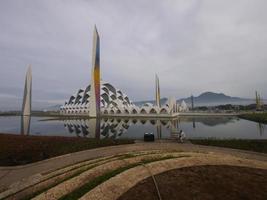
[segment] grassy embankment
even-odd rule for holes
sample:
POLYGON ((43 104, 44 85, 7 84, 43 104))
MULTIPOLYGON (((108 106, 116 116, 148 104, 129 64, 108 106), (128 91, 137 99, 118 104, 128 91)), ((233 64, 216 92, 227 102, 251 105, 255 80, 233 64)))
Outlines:
POLYGON ((214 146, 230 148, 237 149, 252 151, 263 153, 267 153, 267 140, 256 140, 238 139, 228 139, 224 140, 220 139, 190 139, 190 141, 194 144, 210 146, 214 146))
POLYGON ((9 112, 0 112, 0 116, 16 116, 20 115, 20 112, 15 111, 11 111, 9 112))
POLYGON ((0 134, 0 166, 11 166, 27 164, 46 159, 74 152, 101 147, 108 146, 124 144, 130 144, 135 142, 133 140, 125 139, 115 141, 111 139, 107 139, 99 140, 91 138, 83 138, 65 137, 43 136, 27 136, 4 134, 0 134))
POLYGON ((243 114, 239 115, 240 118, 245 119, 256 122, 267 124, 267 112, 263 112, 261 113, 253 113, 243 114))
MULTIPOLYGON (((58 113, 60 112, 54 111, 45 111, 47 112, 41 111, 32 111, 31 114, 31 116, 44 117, 61 117, 63 116, 58 113)), ((6 112, 0 112, 0 116, 21 116, 21 111, 8 111, 6 112)))

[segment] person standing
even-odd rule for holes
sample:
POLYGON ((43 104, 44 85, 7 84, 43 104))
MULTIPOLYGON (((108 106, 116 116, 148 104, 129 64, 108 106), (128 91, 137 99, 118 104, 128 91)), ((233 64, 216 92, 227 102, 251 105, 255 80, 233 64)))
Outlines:
POLYGON ((185 134, 183 130, 180 130, 179 137, 180 142, 183 143, 185 138, 186 138, 185 134))

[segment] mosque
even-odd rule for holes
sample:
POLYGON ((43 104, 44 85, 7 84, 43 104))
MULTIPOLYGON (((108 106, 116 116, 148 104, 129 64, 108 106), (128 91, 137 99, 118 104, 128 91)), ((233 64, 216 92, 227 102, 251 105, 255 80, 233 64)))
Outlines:
POLYGON ((142 117, 174 117, 179 115, 179 112, 185 112, 189 110, 185 102, 180 103, 182 104, 177 104, 175 98, 169 98, 162 106, 160 103, 160 92, 159 79, 156 74, 156 81, 155 104, 147 103, 139 107, 140 106, 135 105, 125 93, 119 89, 115 87, 110 83, 101 81, 100 74, 100 40, 98 32, 96 26, 94 29, 93 44, 92 67, 91 80, 91 84, 85 87, 80 89, 65 102, 65 104, 60 107, 60 115, 80 115, 92 117, 106 116, 110 116, 135 117, 133 116, 142 117))

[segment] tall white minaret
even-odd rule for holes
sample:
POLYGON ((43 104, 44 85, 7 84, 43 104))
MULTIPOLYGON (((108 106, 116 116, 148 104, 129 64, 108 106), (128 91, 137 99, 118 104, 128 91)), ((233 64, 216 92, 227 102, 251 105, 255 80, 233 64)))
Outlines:
POLYGON ((91 92, 89 106, 89 116, 92 117, 99 117, 100 115, 100 41, 98 32, 96 27, 95 25, 93 37, 93 42, 92 61, 91 81, 91 89, 90 87, 91 92))
POLYGON ((159 79, 157 75, 157 73, 155 76, 156 88, 155 87, 156 91, 156 95, 155 93, 156 97, 156 105, 157 107, 161 107, 160 102, 160 92, 159 79))
POLYGON ((32 90, 32 74, 31 65, 29 65, 28 68, 26 75, 25 81, 24 94, 22 108, 22 115, 25 116, 29 116, 31 113, 31 106, 32 90))

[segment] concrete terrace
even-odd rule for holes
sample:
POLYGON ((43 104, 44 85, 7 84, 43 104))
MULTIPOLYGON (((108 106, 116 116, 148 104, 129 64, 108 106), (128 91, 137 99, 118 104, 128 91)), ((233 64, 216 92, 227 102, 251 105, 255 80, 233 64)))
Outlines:
POLYGON ((66 199, 70 198, 77 199, 116 199, 121 195, 140 181, 150 176, 170 170, 189 166, 200 165, 225 165, 244 166, 256 168, 267 169, 267 158, 266 154, 224 148, 200 146, 187 143, 181 144, 169 141, 158 141, 153 143, 145 143, 141 142, 133 144, 100 148, 73 153, 34 163, 22 166, 10 167, 0 167, 0 184, 1 182, 0 198, 15 199, 31 198, 38 199, 66 199), (101 182, 102 178, 107 180, 101 182))

